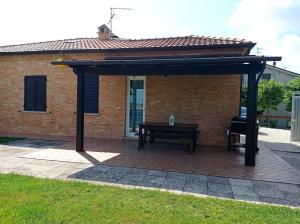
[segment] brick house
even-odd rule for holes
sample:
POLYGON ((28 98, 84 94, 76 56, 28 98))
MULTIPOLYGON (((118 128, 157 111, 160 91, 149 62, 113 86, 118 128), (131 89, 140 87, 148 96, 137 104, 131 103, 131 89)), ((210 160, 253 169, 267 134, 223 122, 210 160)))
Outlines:
MULTIPOLYGON (((145 57, 182 57, 195 55, 200 56, 242 56, 247 55, 255 44, 249 41, 236 39, 196 36, 134 40, 117 38, 106 26, 102 24, 99 28, 99 36, 95 38, 83 38, 7 46, 0 46, 0 132, 15 135, 39 135, 74 136, 76 132, 76 77, 68 66, 53 66, 50 62, 60 60, 100 60, 109 58, 128 57, 136 58, 145 57)), ((226 145, 226 127, 231 117, 239 114, 240 102, 240 76, 234 75, 177 76, 171 77, 161 74, 161 76, 108 76, 104 74, 100 76, 88 76, 86 81, 85 96, 85 136, 100 138, 122 138, 135 136, 136 126, 140 121, 167 121, 170 114, 174 114, 176 122, 193 123, 198 123, 201 129, 200 144, 207 145, 226 145)))

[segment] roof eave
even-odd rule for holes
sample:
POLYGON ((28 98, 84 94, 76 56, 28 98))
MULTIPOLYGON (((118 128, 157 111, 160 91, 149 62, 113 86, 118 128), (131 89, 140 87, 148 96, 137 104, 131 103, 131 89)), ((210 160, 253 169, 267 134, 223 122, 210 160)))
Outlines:
POLYGON ((54 54, 63 52, 64 53, 87 53, 108 52, 124 52, 145 51, 153 51, 174 50, 183 50, 204 49, 210 49, 231 48, 245 48, 245 49, 248 55, 249 54, 251 50, 255 45, 255 43, 249 42, 250 43, 232 44, 221 44, 209 45, 187 46, 178 46, 162 47, 158 47, 136 48, 125 48, 103 49, 63 49, 40 51, 31 51, 9 52, 0 52, 0 55, 18 55, 39 54, 54 54))
POLYGON ((289 75, 296 77, 299 77, 300 75, 300 74, 286 69, 275 66, 268 64, 267 63, 267 67, 269 67, 269 69, 273 69, 278 70, 282 72, 289 73, 289 75))

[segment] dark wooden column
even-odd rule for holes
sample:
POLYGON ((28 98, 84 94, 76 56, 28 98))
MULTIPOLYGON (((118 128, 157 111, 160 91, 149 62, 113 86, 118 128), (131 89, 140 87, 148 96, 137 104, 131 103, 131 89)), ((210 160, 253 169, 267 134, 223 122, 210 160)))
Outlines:
POLYGON ((245 165, 248 166, 254 166, 255 164, 256 150, 257 146, 256 131, 257 109, 257 94, 256 73, 251 71, 248 75, 247 106, 247 121, 246 140, 245 161, 245 165))
POLYGON ((76 133, 76 151, 79 152, 83 152, 84 150, 84 68, 82 67, 78 68, 74 68, 74 72, 77 76, 77 114, 76 133))

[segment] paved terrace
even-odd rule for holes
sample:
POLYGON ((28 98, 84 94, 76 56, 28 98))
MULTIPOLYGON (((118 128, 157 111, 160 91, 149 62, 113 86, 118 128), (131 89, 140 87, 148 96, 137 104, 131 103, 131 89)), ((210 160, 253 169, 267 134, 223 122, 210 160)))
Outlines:
POLYGON ((79 154, 72 150, 74 142, 69 139, 51 140, 27 139, 0 146, 0 173, 7 173, 11 172, 41 177, 56 178, 68 178, 116 184, 164 189, 235 199, 289 205, 300 206, 300 144, 288 142, 289 131, 283 130, 266 129, 262 128, 259 138, 260 151, 257 156, 257 167, 247 167, 243 165, 244 160, 243 151, 228 151, 224 148, 214 147, 199 147, 195 155, 191 156, 182 150, 182 146, 165 144, 155 144, 137 153, 135 141, 125 141, 101 139, 87 139, 87 152, 79 154))

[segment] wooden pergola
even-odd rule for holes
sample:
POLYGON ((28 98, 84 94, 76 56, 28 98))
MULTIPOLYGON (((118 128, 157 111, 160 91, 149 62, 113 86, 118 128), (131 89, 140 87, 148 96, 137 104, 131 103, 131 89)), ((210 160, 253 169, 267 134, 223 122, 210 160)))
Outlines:
POLYGON ((245 166, 254 166, 256 153, 257 143, 256 123, 257 117, 257 88, 258 82, 264 70, 267 61, 280 61, 282 57, 250 56, 231 56, 209 57, 197 56, 192 56, 169 57, 157 58, 115 58, 104 60, 82 60, 60 61, 51 62, 54 65, 66 65, 70 67, 77 76, 77 115, 76 138, 76 151, 80 152, 84 151, 84 78, 85 74, 94 75, 129 76, 174 76, 178 75, 182 76, 189 75, 237 75, 248 74, 247 107, 247 128, 246 133, 245 166))

